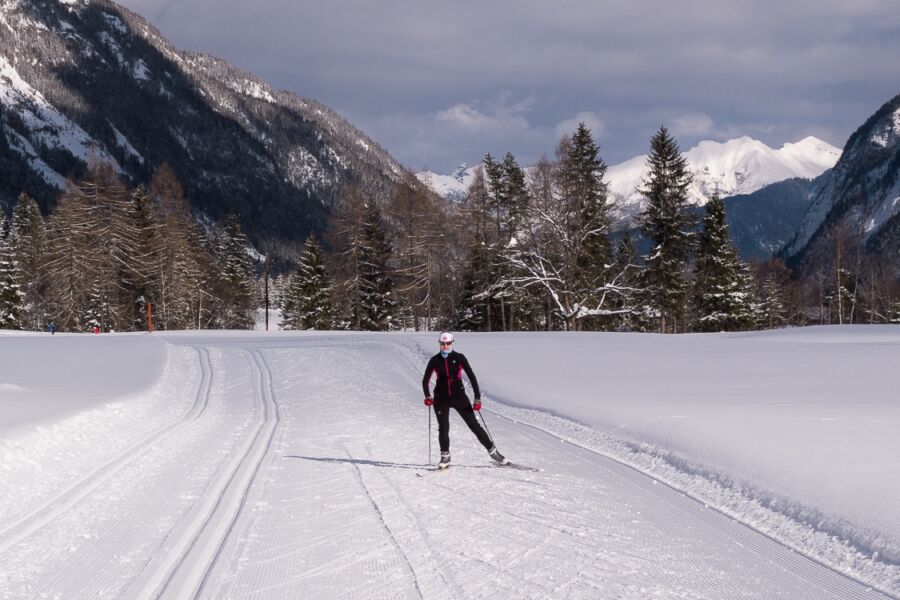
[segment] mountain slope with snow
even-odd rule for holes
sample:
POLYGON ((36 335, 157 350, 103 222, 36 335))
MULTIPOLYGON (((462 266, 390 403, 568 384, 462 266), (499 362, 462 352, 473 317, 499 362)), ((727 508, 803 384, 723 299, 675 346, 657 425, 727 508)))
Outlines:
POLYGON ((481 164, 470 166, 466 163, 462 163, 449 175, 443 175, 427 170, 416 173, 416 177, 430 189, 443 198, 454 201, 458 201, 464 198, 468 189, 471 185, 475 178, 475 171, 481 164))
POLYGON ((235 212, 253 243, 268 242, 277 248, 302 245, 310 229, 322 229, 335 196, 344 185, 356 185, 376 199, 385 199, 411 175, 375 142, 320 102, 273 88, 263 80, 214 57, 175 49, 148 21, 109 0, 80 0, 44 2, 0 0, 0 206, 9 207, 23 190, 36 198, 45 210, 53 205, 67 178, 79 178, 93 161, 108 162, 131 184, 146 184, 157 167, 167 161, 185 187, 187 197, 198 216, 215 221, 235 212))
POLYGON ((844 243, 860 243, 867 252, 884 257, 893 266, 894 276, 900 276, 900 93, 877 110, 848 140, 839 162, 824 178, 817 190, 795 237, 784 251, 793 265, 805 271, 824 260, 829 260, 834 247, 833 238, 838 227, 843 228, 844 243))

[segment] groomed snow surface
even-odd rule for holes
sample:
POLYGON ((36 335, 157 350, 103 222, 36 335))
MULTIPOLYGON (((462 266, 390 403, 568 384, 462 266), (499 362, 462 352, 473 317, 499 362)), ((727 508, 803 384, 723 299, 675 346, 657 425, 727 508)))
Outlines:
MULTIPOLYGON (((871 599, 900 597, 900 434, 900 327, 833 327, 758 333, 667 336, 635 334, 457 334, 456 350, 467 354, 483 389, 486 424, 502 452, 529 470, 495 466, 456 414, 451 419, 453 467, 436 473, 429 464, 429 412, 422 405, 420 381, 426 358, 436 351, 436 334, 380 334, 289 332, 198 332, 93 335, 0 334, 0 598, 648 598, 871 599)), ((437 460, 437 430, 431 419, 431 463, 437 460)))

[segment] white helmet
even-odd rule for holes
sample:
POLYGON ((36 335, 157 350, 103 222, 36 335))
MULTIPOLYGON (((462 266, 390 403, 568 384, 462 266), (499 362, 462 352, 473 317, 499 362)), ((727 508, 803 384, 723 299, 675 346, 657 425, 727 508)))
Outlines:
POLYGON ((453 343, 454 337, 451 332, 445 331, 440 334, 439 339, 439 343, 453 343))

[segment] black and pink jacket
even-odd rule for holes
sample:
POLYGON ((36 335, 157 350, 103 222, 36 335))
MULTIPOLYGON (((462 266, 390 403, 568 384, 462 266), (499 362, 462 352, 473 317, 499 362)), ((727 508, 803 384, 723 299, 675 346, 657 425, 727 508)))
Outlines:
POLYGON ((433 374, 438 375, 434 391, 434 398, 440 400, 448 400, 454 397, 466 397, 461 375, 465 372, 472 387, 475 399, 480 399, 480 392, 477 380, 466 358, 463 354, 451 351, 445 359, 439 352, 430 359, 426 367, 423 379, 423 390, 426 397, 432 396, 429 390, 430 381, 433 374))

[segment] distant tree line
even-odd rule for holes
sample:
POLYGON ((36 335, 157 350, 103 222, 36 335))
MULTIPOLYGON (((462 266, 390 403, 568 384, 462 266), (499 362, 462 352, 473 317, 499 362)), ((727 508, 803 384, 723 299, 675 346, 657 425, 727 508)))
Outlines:
POLYGON ((544 158, 526 172, 509 152, 501 160, 487 154, 462 202, 443 201, 410 176, 385 202, 377 202, 361 187, 346 186, 333 207, 328 231, 310 233, 292 268, 263 279, 234 214, 221 225, 201 226, 190 213, 181 186, 168 166, 159 167, 148 188, 126 189, 109 167, 94 168, 62 194, 55 211, 44 220, 33 200, 23 194, 0 230, 0 328, 43 329, 52 321, 62 331, 146 329, 150 304, 156 329, 251 328, 266 287, 271 306, 281 309, 283 329, 422 330, 445 328, 476 331, 590 330, 663 332, 734 331, 820 323, 900 323, 900 287, 889 265, 862 253, 861 233, 835 228, 832 254, 811 277, 798 278, 778 259, 752 264, 740 260, 728 234, 724 203, 716 196, 707 204, 699 223, 688 208, 689 170, 676 141, 663 126, 651 139, 647 175, 640 190, 647 204, 637 221, 648 250, 640 252, 631 236, 613 231, 611 198, 605 178, 606 167, 591 133, 583 124, 559 142, 553 159, 544 158))
POLYGON ((165 164, 157 170, 149 186, 127 190, 111 167, 102 164, 88 171, 82 180, 70 183, 59 199, 55 211, 44 220, 34 199, 21 194, 8 220, 3 216, 0 232, 0 328, 41 330, 53 323, 59 331, 123 331, 147 329, 151 312, 155 329, 218 328, 246 328, 252 325, 256 308, 253 265, 236 218, 232 217, 221 227, 202 228, 189 212, 180 184, 165 164))

